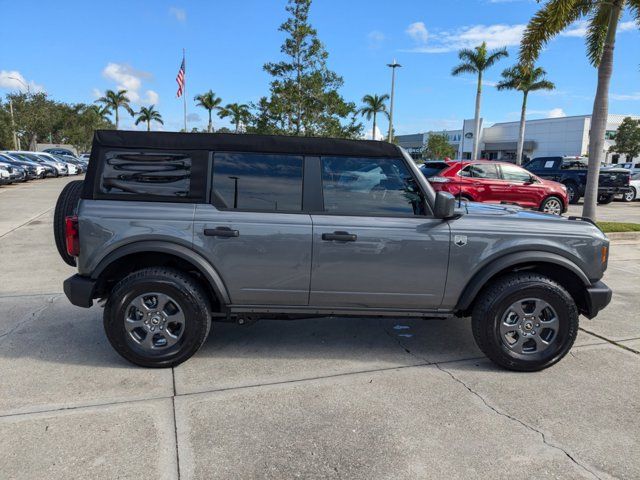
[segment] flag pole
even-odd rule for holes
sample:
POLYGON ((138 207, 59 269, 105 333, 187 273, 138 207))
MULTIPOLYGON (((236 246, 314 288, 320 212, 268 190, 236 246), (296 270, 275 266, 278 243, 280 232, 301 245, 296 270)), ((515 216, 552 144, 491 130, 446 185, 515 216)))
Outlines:
POLYGON ((183 95, 184 117, 184 126, 185 134, 187 131, 187 111, 186 90, 186 61, 185 50, 183 47, 183 62, 185 66, 184 73, 184 80, 183 95))

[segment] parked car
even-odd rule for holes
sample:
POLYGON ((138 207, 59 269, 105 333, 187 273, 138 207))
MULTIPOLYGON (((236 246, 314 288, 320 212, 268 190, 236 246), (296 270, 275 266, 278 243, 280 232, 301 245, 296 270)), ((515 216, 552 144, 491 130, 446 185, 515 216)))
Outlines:
POLYGON ((632 175, 636 173, 640 173, 640 162, 626 162, 624 163, 615 165, 618 166, 616 167, 628 169, 632 175))
POLYGON ((435 192, 404 150, 388 142, 301 137, 153 132, 96 131, 91 157, 100 164, 89 171, 85 180, 70 182, 59 195, 54 217, 55 243, 64 261, 79 268, 77 274, 64 281, 64 292, 72 304, 89 308, 97 298, 106 300, 103 321, 108 340, 123 357, 141 366, 172 367, 190 358, 206 340, 213 320, 245 322, 262 318, 296 318, 313 316, 472 317, 473 334, 480 348, 496 363, 513 370, 536 371, 556 363, 569 351, 577 335, 579 312, 591 319, 611 301, 611 290, 600 281, 607 266, 609 240, 594 223, 579 218, 548 215, 507 206, 466 203, 459 208, 450 192, 435 192), (377 171, 377 181, 368 191, 339 180, 357 172, 377 171))
MULTIPOLYGON (((584 195, 587 178, 587 161, 581 157, 537 157, 526 163, 523 167, 538 176, 547 179, 559 182, 566 186, 569 197, 569 203, 576 204, 584 195)), ((599 176, 598 195, 598 203, 605 204, 610 203, 617 194, 625 194, 629 188, 629 170, 621 168, 612 169, 601 169, 599 176)))
POLYGON ((12 183, 11 182, 10 178, 11 176, 9 170, 10 166, 0 161, 0 185, 4 185, 12 183))
POLYGON ((38 152, 24 151, 8 151, 7 153, 12 154, 10 155, 16 154, 20 156, 37 162, 41 164, 49 166, 53 171, 53 176, 68 175, 68 171, 66 163, 60 162, 49 156, 38 152))
POLYGON ((57 170, 52 166, 40 160, 35 156, 31 156, 22 152, 8 151, 4 151, 3 154, 11 157, 25 162, 29 162, 37 166, 41 167, 42 171, 40 178, 44 178, 48 176, 56 176, 57 170))
POLYGON ((7 183, 10 184, 20 182, 25 182, 27 179, 27 175, 25 169, 19 166, 14 165, 8 162, 0 160, 0 164, 3 168, 8 174, 8 179, 7 183))
POLYGON ((50 154, 45 152, 35 152, 35 154, 50 160, 53 162, 57 162, 65 166, 67 171, 66 175, 74 175, 78 174, 78 167, 72 162, 67 158, 62 156, 50 154))
POLYGON ((568 204, 567 192, 562 184, 542 179, 519 167, 510 163, 493 161, 480 160, 476 161, 452 161, 445 163, 446 167, 427 178, 436 191, 446 191, 463 200, 490 203, 508 203, 527 208, 532 208, 548 213, 559 215, 567 210, 568 204))
POLYGON ((64 162, 67 164, 69 175, 72 175, 84 173, 86 170, 85 164, 74 157, 71 157, 64 155, 49 154, 53 157, 59 161, 64 162))
POLYGON ((640 171, 631 175, 629 190, 623 196, 623 200, 627 202, 631 202, 637 200, 640 192, 640 171))
POLYGON ((79 159, 88 163, 90 158, 90 153, 83 153, 78 156, 79 159))
POLYGON ((66 148, 57 147, 53 148, 48 148, 41 151, 43 152, 55 155, 61 155, 75 157, 75 153, 71 150, 66 148))
POLYGON ((25 171, 27 181, 28 180, 39 178, 44 171, 43 167, 37 164, 18 159, 6 154, 0 152, 0 161, 10 164, 10 165, 23 168, 25 171))

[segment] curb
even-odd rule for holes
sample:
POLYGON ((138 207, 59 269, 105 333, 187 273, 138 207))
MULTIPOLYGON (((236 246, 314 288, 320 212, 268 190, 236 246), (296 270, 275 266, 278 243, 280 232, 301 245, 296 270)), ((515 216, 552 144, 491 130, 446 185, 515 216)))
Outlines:
POLYGON ((640 242, 640 232, 612 232, 604 234, 612 241, 631 241, 640 242))

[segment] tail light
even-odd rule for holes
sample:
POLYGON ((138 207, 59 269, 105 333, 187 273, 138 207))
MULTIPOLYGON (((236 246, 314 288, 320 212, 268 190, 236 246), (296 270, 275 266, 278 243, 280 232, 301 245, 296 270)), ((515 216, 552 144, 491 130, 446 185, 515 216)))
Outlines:
POLYGON ((451 182, 451 179, 446 177, 438 176, 433 176, 426 179, 431 183, 447 183, 451 182))
POLYGON ((67 253, 71 256, 77 257, 79 254, 79 250, 80 248, 79 241, 78 218, 76 214, 72 216, 67 216, 65 219, 65 231, 66 247, 67 253))

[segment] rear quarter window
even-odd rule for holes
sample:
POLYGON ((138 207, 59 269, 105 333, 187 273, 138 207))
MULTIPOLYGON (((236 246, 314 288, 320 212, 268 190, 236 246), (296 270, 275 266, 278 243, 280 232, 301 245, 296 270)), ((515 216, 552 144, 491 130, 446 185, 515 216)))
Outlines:
POLYGON ((108 150, 103 153, 102 164, 98 188, 98 193, 102 196, 110 198, 168 201, 182 201, 186 202, 203 200, 205 188, 203 181, 207 170, 207 154, 203 152, 132 151, 120 150, 108 150))

